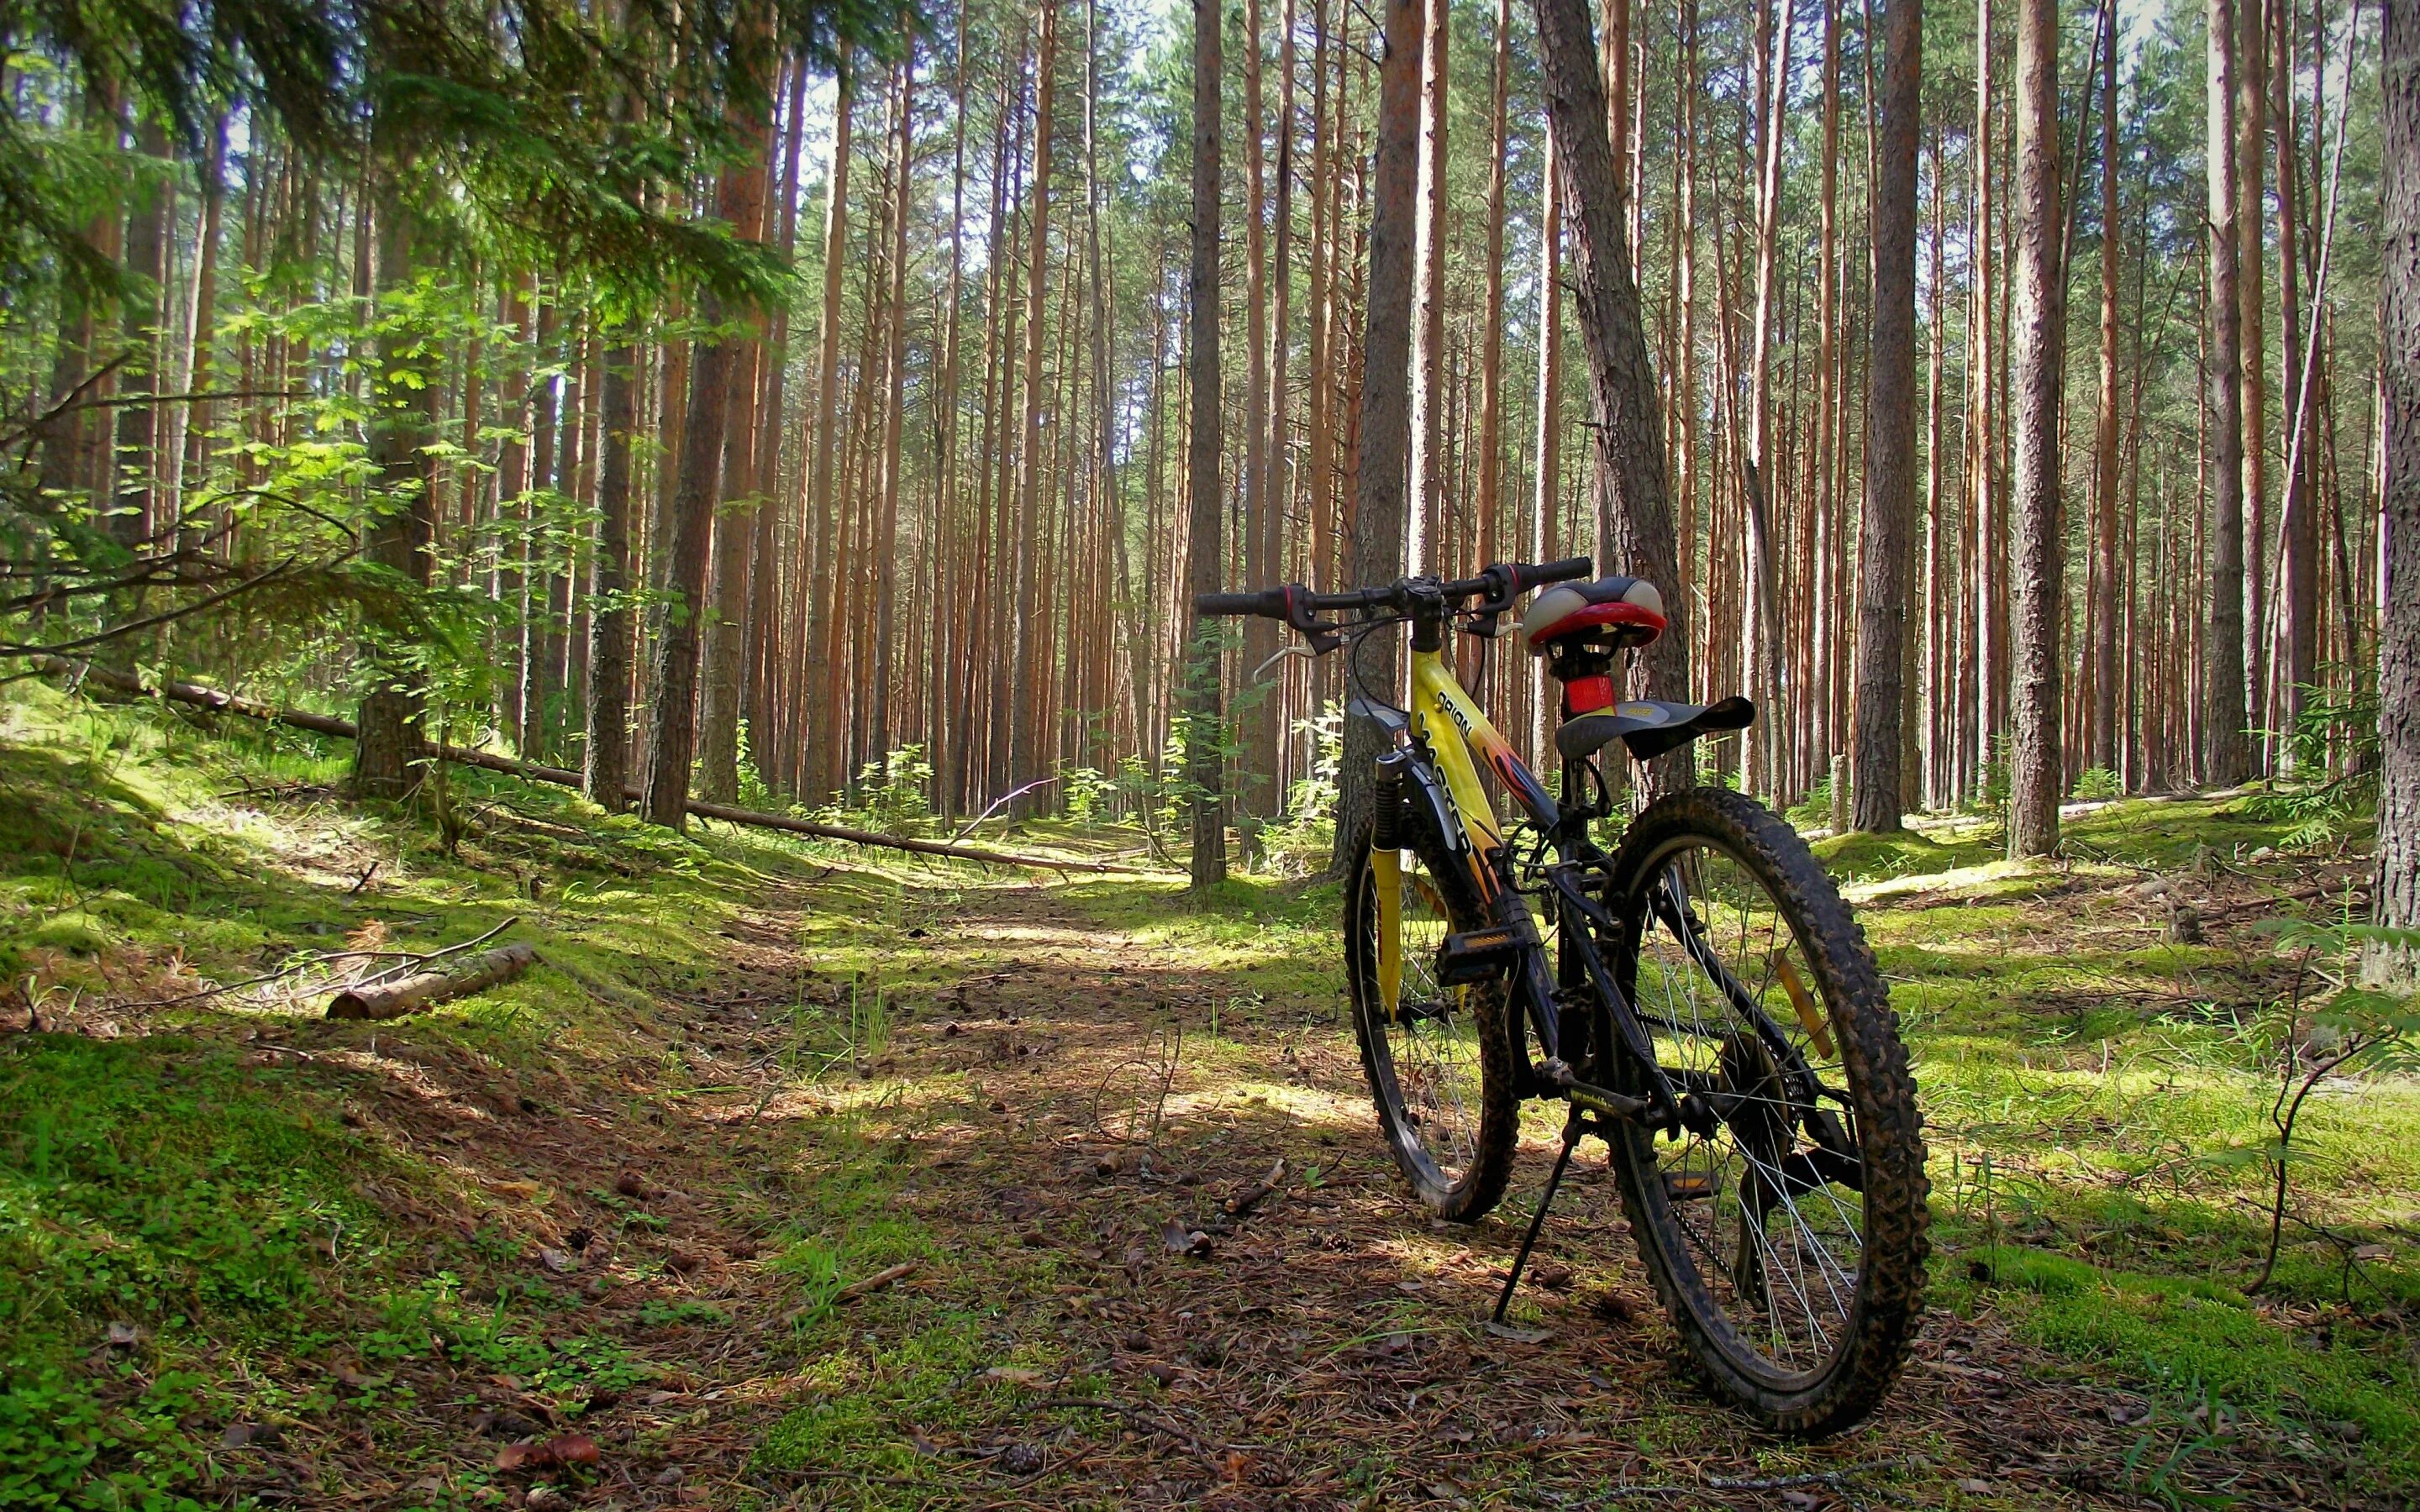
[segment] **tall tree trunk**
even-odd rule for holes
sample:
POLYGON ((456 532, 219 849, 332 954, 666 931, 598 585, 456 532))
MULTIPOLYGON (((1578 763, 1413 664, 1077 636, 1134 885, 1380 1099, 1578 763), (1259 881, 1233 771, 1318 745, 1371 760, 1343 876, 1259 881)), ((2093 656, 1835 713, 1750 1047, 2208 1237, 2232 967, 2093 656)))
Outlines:
POLYGON ((2057 0, 2018 0, 2018 246, 2014 352, 2017 373, 2014 485, 2017 520, 2009 848, 2016 856, 2048 855, 2058 843, 2058 806, 2063 788, 2061 673, 2065 527, 2058 455, 2065 325, 2059 135, 2057 118, 2057 0))
MULTIPOLYGON (((1220 589, 1221 521, 1224 501, 1220 477, 1222 381, 1218 360, 1221 290, 1219 254, 1222 8, 1217 0, 1195 0, 1191 263, 1188 292, 1192 395, 1187 469, 1189 497, 1186 582, 1188 598, 1220 589)), ((1215 622, 1194 615, 1187 677, 1187 777, 1192 787, 1190 882, 1204 889, 1226 878, 1225 815, 1220 795, 1223 762, 1215 622)))
MULTIPOLYGON (((752 316, 746 322, 748 334, 733 343, 723 441, 726 450, 715 512, 710 615, 706 625, 697 750, 701 796, 715 803, 736 803, 738 792, 739 725, 743 710, 745 625, 750 562, 761 501, 755 467, 758 378, 764 353, 761 319, 752 316)), ((771 147, 769 99, 752 106, 740 135, 748 149, 740 168, 740 195, 725 212, 737 237, 752 241, 763 238, 767 163, 771 147)))
MULTIPOLYGON (((1260 550, 1271 580, 1284 573, 1284 531, 1298 500, 1297 471, 1291 464, 1288 389, 1292 285, 1296 0, 1282 0, 1279 54, 1280 85, 1276 128, 1276 176, 1273 210, 1274 235, 1269 340, 1265 504, 1261 517, 1260 550)), ((1281 674, 1264 699, 1270 707, 1264 761, 1270 782, 1272 812, 1284 810, 1287 787, 1284 756, 1290 724, 1281 696, 1286 681, 1281 674)))
POLYGON ((1744 479, 1747 588, 1746 623, 1750 694, 1764 704, 1764 717, 1743 744, 1748 754, 1742 783, 1749 791, 1783 792, 1789 781, 1781 758, 1790 714, 1781 702, 1782 656, 1775 494, 1781 476, 1776 467, 1771 391, 1772 348, 1778 314, 1776 306, 1781 183, 1780 173, 1794 10, 1792 0, 1782 0, 1777 29, 1769 0, 1759 0, 1757 87, 1758 157, 1755 285, 1748 366, 1748 431, 1744 479))
POLYGON ((1428 0, 1422 54, 1419 180, 1416 244, 1417 313, 1412 333, 1410 408, 1413 453, 1407 563, 1412 573, 1439 571, 1444 495, 1443 456, 1444 307, 1449 84, 1447 52, 1450 0, 1428 0))
POLYGON ((589 586, 591 605, 585 773, 587 796, 612 813, 623 810, 628 774, 628 692, 632 656, 631 617, 625 598, 630 588, 629 560, 632 508, 631 445, 636 424, 636 350, 625 338, 606 347, 601 394, 602 463, 599 477, 599 525, 589 586))
MULTIPOLYGON (((1268 555, 1270 516, 1279 508, 1268 476, 1280 454, 1271 449, 1269 434, 1267 270, 1265 214, 1267 193, 1264 136, 1261 0, 1245 0, 1242 58, 1246 345, 1241 530, 1246 585, 1264 588, 1275 582, 1280 568, 1268 555)), ((1242 678, 1256 676, 1279 647, 1280 625, 1257 616, 1244 622, 1234 800, 1238 813, 1265 818, 1278 812, 1276 733, 1281 724, 1277 695, 1282 676, 1264 681, 1256 688, 1241 688, 1242 678)))
POLYGON ((885 762, 894 743, 890 697, 894 672, 894 615, 897 571, 897 523, 902 499, 903 427, 906 400, 908 226, 913 183, 913 41, 899 67, 895 136, 895 152, 887 362, 889 388, 885 417, 882 495, 874 547, 876 584, 873 606, 876 647, 868 754, 875 762, 885 762))
MULTIPOLYGON (((1047 674, 1047 654, 1037 620, 1037 539, 1043 532, 1040 512, 1045 399, 1043 377, 1047 325, 1046 289, 1057 5, 1042 5, 1036 71, 1032 186, 1028 214, 1031 239, 1026 291, 1028 302, 1023 385, 1024 420, 1018 457, 1020 529, 1016 538, 1013 702, 1004 715, 1011 720, 1008 778, 1013 785, 1025 785, 1039 777, 1041 734, 1031 716, 1039 681, 1047 674)), ((1042 800, 1031 794, 1014 805, 1018 813, 1032 813, 1042 800)))
MULTIPOLYGON (((643 782, 643 813, 649 822, 677 829, 686 825, 692 763, 697 751, 701 638, 718 508, 722 491, 735 371, 746 369, 747 339, 740 335, 720 335, 695 343, 672 514, 666 577, 667 597, 649 685, 650 728, 643 782)), ((746 70, 728 107, 743 138, 754 144, 768 100, 767 15, 752 7, 737 39, 746 70)), ((717 216, 735 229, 762 220, 764 173, 754 150, 725 164, 717 177, 717 216)), ((727 313, 721 297, 708 287, 697 295, 700 328, 712 332, 724 324, 727 313)))
MULTIPOLYGON (((1606 89, 1607 139, 1611 147, 1616 176, 1632 193, 1636 192, 1632 175, 1633 152, 1631 98, 1631 0, 1602 0, 1602 30, 1599 40, 1599 64, 1606 89)), ((1633 243, 1628 246, 1634 280, 1637 275, 1637 248, 1633 243)))
POLYGON ((1861 831, 1893 831, 1900 827, 1902 723, 1907 717, 1906 625, 1914 566, 1916 465, 1915 336, 1917 148, 1921 98, 1922 0, 1888 0, 1884 95, 1876 144, 1873 215, 1873 301, 1869 387, 1856 676, 1852 823, 1861 831))
POLYGON ((2208 154, 2211 322, 2209 380, 2211 502, 2209 609, 2203 656, 2202 779, 2224 788, 2242 782, 2248 772, 2246 676, 2244 651, 2244 424, 2241 370, 2239 252, 2242 243, 2235 139, 2235 0, 2208 0, 2208 154))
POLYGON ((1993 688, 2008 676, 1995 632, 1993 598, 1999 577, 2000 541, 1994 525, 1999 512, 1998 436, 2004 421, 1993 398, 1993 381, 1999 361, 1995 333, 1998 284, 2005 276, 1996 274, 1993 145, 1996 132, 1993 99, 1993 0, 1978 0, 1976 70, 1976 123, 1971 141, 1975 187, 1969 238, 1975 273, 1970 296, 1967 391, 1970 412, 1968 448, 1972 517, 1962 555, 1964 611, 1970 655, 1961 659, 1966 695, 1961 700, 1968 728, 1962 756, 1969 773, 1959 791, 1974 792, 1988 765, 1996 760, 1993 743, 1999 732, 1993 688))
POLYGON ((963 801, 965 753, 975 723, 961 687, 974 662, 970 651, 974 612, 978 529, 964 518, 957 426, 960 396, 969 60, 967 9, 958 8, 953 63, 952 124, 952 200, 949 273, 945 296, 946 324, 940 365, 936 424, 938 460, 936 517, 946 553, 935 587, 938 610, 930 668, 930 763, 934 770, 935 808, 944 817, 955 817, 963 801))
MULTIPOLYGON (((414 589, 428 586, 433 524, 430 514, 430 468, 425 449, 432 435, 437 375, 428 370, 428 348, 399 331, 391 335, 375 369, 369 453, 383 496, 366 531, 365 559, 400 576, 414 589)), ((352 781, 357 797, 397 801, 415 792, 423 774, 426 744, 421 726, 423 696, 415 674, 373 634, 364 651, 365 685, 360 704, 352 781)), ((395 158, 373 172, 381 192, 376 220, 379 287, 383 296, 408 290, 413 280, 413 229, 397 186, 411 170, 408 158, 395 158)))
MULTIPOLYGON (((136 398, 116 409, 115 455, 107 486, 115 494, 115 513, 108 521, 111 533, 126 545, 147 541, 160 533, 160 522, 153 517, 161 498, 159 445, 163 407, 149 399, 159 387, 163 331, 170 303, 167 287, 173 211, 173 183, 163 176, 132 193, 127 224, 123 270, 136 281, 123 301, 122 336, 126 357, 115 376, 118 393, 136 398)), ((164 166, 171 150, 164 126, 146 109, 135 132, 138 152, 164 166)))
POLYGON ((2118 768, 2119 705, 2118 633, 2119 621, 2118 423, 2118 409, 2119 223, 2117 106, 2118 49, 2113 0, 2104 0, 2103 29, 2109 39, 2100 86, 2101 128, 2101 299, 2093 514, 2094 566, 2091 655, 2092 708, 2089 765, 2113 772, 2118 768))
MULTIPOLYGON (((2234 56, 2238 254, 2237 282, 2240 309, 2240 340, 2244 595, 2242 625, 2247 724, 2263 730, 2272 726, 2267 550, 2268 519, 2266 428, 2265 301, 2265 253, 2268 220, 2265 202, 2267 0, 2235 0, 2236 44, 2234 56)), ((2268 770, 2267 741, 2247 739, 2247 765, 2254 774, 2268 770)))
MULTIPOLYGON (((1560 503, 1562 294, 1561 246, 1565 224, 1555 128, 1551 119, 1545 124, 1540 224, 1539 347, 1531 551, 1536 561, 1559 560, 1560 548, 1556 530, 1560 503)), ((1551 706, 1543 657, 1528 656, 1531 705, 1530 753, 1542 764, 1550 749, 1551 706)))
POLYGON ((830 676, 835 571, 831 544, 834 533, 835 425, 840 406, 838 370, 843 286, 846 247, 847 188, 855 73, 845 51, 838 67, 832 155, 828 170, 826 217, 823 239, 823 288, 818 328, 814 431, 808 462, 808 566, 806 589, 812 595, 804 652, 804 697, 811 706, 804 726, 808 745, 800 799, 814 805, 826 800, 844 777, 838 711, 820 696, 830 676))
MULTIPOLYGON (((2272 116, 2276 126, 2280 255, 2281 402, 2286 422, 2283 447, 2287 461, 2280 518, 2279 596, 2275 613, 2282 663, 2273 668, 2275 729, 2291 732, 2300 720, 2307 689, 2318 677, 2320 534, 2311 483, 2313 469, 2311 395, 2305 392, 2305 342, 2318 347, 2318 332, 2304 330, 2301 307, 2299 131, 2294 93, 2293 4, 2279 0, 2272 8, 2275 19, 2272 116)), ((2280 752, 2281 762, 2291 762, 2291 746, 2280 752)))
MULTIPOLYGON (((1813 482, 1806 550, 1812 567, 1807 619, 1809 739, 1804 752, 1803 770, 1810 776, 1828 773, 1835 746, 1834 727, 1845 697, 1835 698, 1835 685, 1848 682, 1838 663, 1843 659, 1846 617, 1837 607, 1846 597, 1837 578, 1846 554, 1838 549, 1843 513, 1838 503, 1839 443, 1846 428, 1841 376, 1843 350, 1838 339, 1839 293, 1838 192, 1841 102, 1840 0, 1823 0, 1823 88, 1818 244, 1817 331, 1808 471, 1813 482)), ((1901 698, 1904 702, 1912 674, 1902 666, 1901 698)))
MULTIPOLYGON (((2381 619, 2378 673, 2381 753, 2375 922, 2393 929, 2420 930, 2420 2, 2386 0, 2382 31, 2383 150, 2381 354, 2383 422, 2382 577, 2378 590, 2381 619)), ((2410 988, 2420 976, 2420 950, 2379 941, 2368 949, 2365 975, 2374 982, 2410 988)))
POLYGON ((1511 0, 1497 0, 1493 54, 1494 70, 1490 101, 1489 174, 1483 269, 1484 299, 1481 331, 1481 380, 1476 499, 1479 563, 1483 567, 1498 554, 1502 436, 1501 395, 1504 234, 1509 79, 1511 53, 1511 0))
MULTIPOLYGON (((1354 585, 1384 585, 1404 573, 1411 430, 1409 394, 1424 15, 1424 0, 1388 0, 1385 12, 1369 248, 1354 497, 1346 543, 1347 575, 1354 585)), ((1347 718, 1341 764, 1333 872, 1343 875, 1354 833, 1371 815, 1372 764, 1382 750, 1381 734, 1370 720, 1347 718)), ((1365 684, 1381 697, 1392 697, 1401 674, 1397 639, 1381 635, 1365 647, 1360 670, 1365 684)))
MULTIPOLYGON (((1600 507, 1599 517, 1613 528, 1599 548, 1599 568, 1644 578, 1665 590, 1678 584, 1672 501, 1667 480, 1660 406, 1626 247, 1625 187, 1617 174, 1603 123, 1606 117, 1585 0, 1535 0, 1548 100, 1563 188, 1573 208, 1581 325, 1589 357, 1599 487, 1612 491, 1612 508, 1600 507)), ((1668 631, 1642 654, 1644 693, 1683 699, 1688 693, 1688 605, 1676 591, 1667 597, 1668 631)), ((1686 747, 1655 764, 1652 776, 1659 788, 1687 784, 1693 772, 1686 747)))
MULTIPOLYGON (((186 393, 208 393, 214 385, 212 368, 221 230, 225 193, 225 177, 228 119, 223 112, 214 120, 208 156, 201 162, 203 193, 187 327, 186 361, 180 387, 186 393)), ((202 480, 209 455, 214 409, 209 400, 187 400, 182 409, 184 433, 175 475, 175 511, 180 523, 179 548, 193 550, 200 546, 199 521, 194 520, 183 495, 202 480)))

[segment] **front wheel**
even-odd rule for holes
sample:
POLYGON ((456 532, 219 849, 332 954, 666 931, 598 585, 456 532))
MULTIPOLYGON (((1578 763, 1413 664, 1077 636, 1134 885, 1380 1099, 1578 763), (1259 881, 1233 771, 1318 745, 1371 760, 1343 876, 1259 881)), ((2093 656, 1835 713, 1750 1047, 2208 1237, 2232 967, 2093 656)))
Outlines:
POLYGON ((1420 1201, 1449 1222, 1476 1222, 1500 1200, 1511 1171, 1518 1130, 1505 981, 1499 974, 1471 984, 1441 985, 1435 975, 1446 934, 1479 928, 1486 921, 1470 882, 1450 872, 1433 871, 1412 848, 1399 851, 1391 887, 1399 913, 1400 983, 1391 1007, 1381 991, 1382 891, 1387 888, 1366 822, 1354 838, 1344 914, 1346 975, 1357 1038, 1380 1124, 1398 1165, 1420 1201))
MULTIPOLYGON (((1792 828, 1752 800, 1719 789, 1693 789, 1660 798, 1633 822, 1612 864, 1611 903, 1620 933, 1606 954, 1684 1108, 1682 1128, 1666 1134, 1634 1124, 1613 1135, 1613 1164, 1634 1232, 1684 1346, 1712 1387, 1776 1429, 1811 1436, 1838 1432, 1863 1419, 1886 1394, 1901 1367, 1923 1306, 1928 1185, 1914 1081, 1875 959, 1833 882, 1792 828)), ((1645 1074, 1632 1067, 1629 1089, 1639 1090, 1645 1074)))

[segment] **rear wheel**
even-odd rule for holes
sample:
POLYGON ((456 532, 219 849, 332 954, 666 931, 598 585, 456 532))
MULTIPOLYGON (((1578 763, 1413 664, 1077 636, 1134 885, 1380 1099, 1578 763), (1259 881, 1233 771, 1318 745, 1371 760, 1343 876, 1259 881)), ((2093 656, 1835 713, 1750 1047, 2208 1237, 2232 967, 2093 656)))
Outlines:
POLYGON ((1401 984, 1392 1013, 1383 1000, 1378 979, 1381 880, 1366 823, 1355 838, 1345 905, 1346 972, 1356 1033, 1381 1126, 1397 1164, 1422 1202, 1448 1221, 1475 1222, 1499 1201, 1510 1173, 1518 1129, 1510 1042, 1505 1026, 1507 985, 1500 973, 1477 983, 1446 986, 1435 980, 1438 953, 1447 933, 1480 928, 1485 918, 1468 883, 1453 873, 1433 871, 1415 850, 1399 851, 1401 984))
MULTIPOLYGON (((1712 1386, 1775 1427, 1806 1435, 1837 1432, 1866 1417, 1897 1379, 1922 1308, 1928 1184, 1913 1080, 1876 964, 1838 891, 1794 830, 1752 800, 1717 789, 1696 789, 1658 799, 1633 823, 1614 861, 1611 904, 1621 930, 1607 959, 1653 1042, 1657 1064, 1683 1100, 1683 1126, 1671 1134, 1635 1125, 1615 1134, 1613 1164, 1637 1240, 1684 1345, 1712 1386)), ((1633 1066, 1618 1084, 1638 1092, 1647 1078, 1633 1066)))

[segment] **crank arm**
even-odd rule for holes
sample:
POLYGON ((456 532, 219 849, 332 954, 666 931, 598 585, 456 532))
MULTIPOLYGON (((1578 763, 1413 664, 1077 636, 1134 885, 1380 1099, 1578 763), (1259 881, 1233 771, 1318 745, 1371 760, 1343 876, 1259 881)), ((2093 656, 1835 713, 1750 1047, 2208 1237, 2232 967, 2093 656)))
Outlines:
POLYGON ((1562 1096, 1575 1107, 1606 1119, 1621 1122, 1639 1121, 1652 1111, 1652 1104, 1647 1100, 1629 1096, 1574 1079, 1563 1082, 1559 1088, 1562 1096))

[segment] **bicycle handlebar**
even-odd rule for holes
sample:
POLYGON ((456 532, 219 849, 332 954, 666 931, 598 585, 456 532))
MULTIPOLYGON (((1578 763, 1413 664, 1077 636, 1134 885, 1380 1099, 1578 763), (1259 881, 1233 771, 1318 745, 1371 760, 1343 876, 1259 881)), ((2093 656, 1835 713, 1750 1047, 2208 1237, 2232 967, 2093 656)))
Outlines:
POLYGON ((1404 579, 1385 587, 1316 594, 1298 583, 1253 592, 1202 594, 1195 596, 1196 612, 1205 616, 1258 616, 1295 622, 1318 613, 1408 607, 1414 589, 1425 587, 1445 601, 1453 602, 1485 594, 1489 602, 1500 608, 1523 592, 1550 583, 1587 578, 1594 573, 1594 563, 1586 556, 1544 563, 1511 563, 1493 564, 1476 578, 1453 580, 1404 579))

